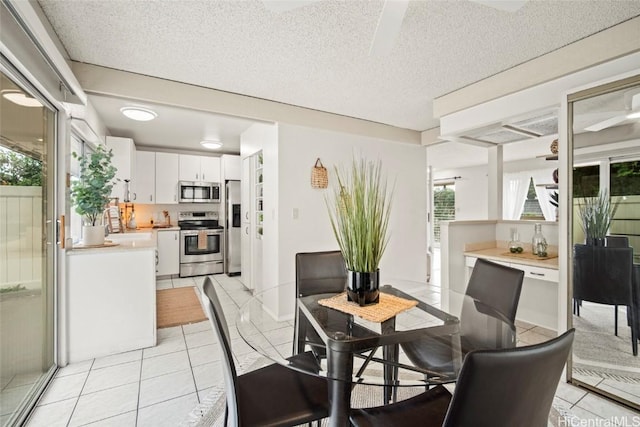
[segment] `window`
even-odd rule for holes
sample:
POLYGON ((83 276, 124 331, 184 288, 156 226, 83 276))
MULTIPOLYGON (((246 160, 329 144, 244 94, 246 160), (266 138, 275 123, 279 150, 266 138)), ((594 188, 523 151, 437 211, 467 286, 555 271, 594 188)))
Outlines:
POLYGON ((629 240, 629 245, 634 248, 634 262, 640 262, 640 161, 627 161, 629 162, 610 163, 610 192, 613 200, 618 202, 618 208, 611 224, 610 229, 610 234, 615 235, 626 236, 629 240))
POLYGON ((439 185, 434 185, 434 241, 438 244, 440 241, 440 221, 455 220, 455 184, 441 184, 439 185))
POLYGON ((573 172, 573 198, 590 197, 596 197, 598 194, 600 186, 599 165, 593 165, 595 166, 574 167, 573 172))
POLYGON ((529 185, 526 198, 524 204, 524 208, 520 218, 522 220, 545 220, 535 189, 533 178, 530 178, 529 185))
MULTIPOLYGON (((74 243, 79 242, 82 238, 81 234, 82 230, 82 217, 75 211, 75 207, 72 202, 71 206, 70 219, 70 225, 71 237, 74 243)), ((70 145, 70 152, 75 153, 82 157, 89 155, 94 151, 91 146, 77 137, 76 135, 72 135, 70 145)), ((71 156, 70 161, 70 181, 76 181, 80 179, 80 173, 79 158, 71 156)))

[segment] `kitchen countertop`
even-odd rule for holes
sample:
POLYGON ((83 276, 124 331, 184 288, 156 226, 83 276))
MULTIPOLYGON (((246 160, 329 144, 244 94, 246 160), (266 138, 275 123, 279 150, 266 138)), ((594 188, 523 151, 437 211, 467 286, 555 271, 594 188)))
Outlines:
MULTIPOLYGON (((504 254, 510 250, 505 247, 491 247, 489 248, 482 248, 473 250, 465 251, 463 255, 467 256, 481 258, 498 261, 532 266, 553 269, 558 269, 558 259, 557 257, 539 260, 522 257, 515 255, 506 255, 504 254)), ((552 251, 549 253, 557 253, 557 248, 556 251, 552 251)))
POLYGON ((113 246, 95 247, 87 248, 77 247, 68 247, 67 254, 84 254, 110 251, 108 252, 120 251, 141 250, 153 248, 157 248, 157 237, 156 232, 161 231, 179 231, 180 227, 176 225, 172 225, 168 227, 140 227, 134 230, 129 229, 124 233, 117 233, 109 234, 104 241, 112 241, 119 244, 113 246), (152 236, 148 239, 138 238, 141 233, 148 233, 152 236))
MULTIPOLYGON (((82 248, 76 247, 66 251, 67 255, 76 255, 89 254, 101 252, 103 253, 108 252, 117 252, 137 250, 143 250, 156 249, 157 245, 155 237, 151 239, 123 240, 117 242, 119 245, 100 247, 82 248)), ((106 241, 109 240, 107 236, 106 241)))

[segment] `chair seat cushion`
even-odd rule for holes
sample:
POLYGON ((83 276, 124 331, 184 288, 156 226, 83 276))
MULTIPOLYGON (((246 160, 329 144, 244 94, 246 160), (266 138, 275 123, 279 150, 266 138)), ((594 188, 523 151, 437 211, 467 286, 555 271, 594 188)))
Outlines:
POLYGON ((392 405, 382 406, 370 408, 352 409, 350 418, 352 425, 357 427, 390 426, 394 425, 401 426, 442 426, 444 420, 451 400, 452 396, 443 386, 438 386, 426 392, 392 405))
MULTIPOLYGON (((328 416, 329 410, 327 401, 328 391, 327 381, 322 378, 304 374, 292 369, 277 364, 273 364, 240 376, 237 383, 240 425, 249 426, 285 426, 305 423, 328 416)), ((303 370, 308 370, 316 358, 309 352, 291 358, 292 365, 304 366, 303 370)))

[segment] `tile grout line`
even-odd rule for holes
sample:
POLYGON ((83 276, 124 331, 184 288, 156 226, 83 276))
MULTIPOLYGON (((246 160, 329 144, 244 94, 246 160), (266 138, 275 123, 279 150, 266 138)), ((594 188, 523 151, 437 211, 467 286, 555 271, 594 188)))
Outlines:
POLYGON ((140 356, 140 369, 138 383, 138 389, 136 405, 135 424, 133 425, 137 426, 138 422, 139 414, 140 395, 141 391, 142 373, 144 361, 144 348, 140 356))
POLYGON ((186 352, 189 363, 189 365, 196 395, 196 400, 197 398, 198 403, 201 403, 199 394, 198 393, 198 388, 197 384, 193 370, 194 368, 192 364, 188 346, 186 340, 186 335, 184 331, 184 325, 182 325, 181 328, 183 337, 185 344, 186 352))
POLYGON ((86 377, 80 390, 80 392, 76 399, 75 403, 71 412, 68 420, 66 426, 68 427, 71 423, 71 421, 76 410, 80 398, 88 380, 89 376, 91 373, 93 366, 95 362, 95 359, 93 359, 90 366, 86 377))

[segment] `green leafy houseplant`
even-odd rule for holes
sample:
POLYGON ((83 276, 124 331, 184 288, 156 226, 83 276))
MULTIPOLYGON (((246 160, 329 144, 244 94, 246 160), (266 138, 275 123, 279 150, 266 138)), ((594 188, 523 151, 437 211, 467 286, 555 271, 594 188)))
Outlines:
POLYGON ((578 210, 581 223, 585 236, 586 240, 600 239, 604 239, 609 229, 612 220, 617 210, 619 202, 612 202, 606 190, 600 190, 598 196, 585 198, 583 203, 578 202, 578 210))
POLYGON ((336 182, 333 186, 333 195, 332 200, 326 199, 333 231, 346 263, 347 269, 356 272, 376 272, 388 242, 388 226, 392 196, 392 191, 388 195, 386 178, 382 174, 382 161, 374 162, 354 159, 349 169, 335 167, 336 182))
POLYGON ((80 172, 80 180, 71 182, 71 197, 77 213, 83 217, 85 225, 99 225, 98 220, 102 218, 104 210, 108 204, 113 186, 117 180, 114 179, 116 172, 116 168, 110 163, 113 156, 112 150, 108 151, 100 144, 90 156, 80 157, 74 151, 72 154, 74 158, 79 158, 80 172))

